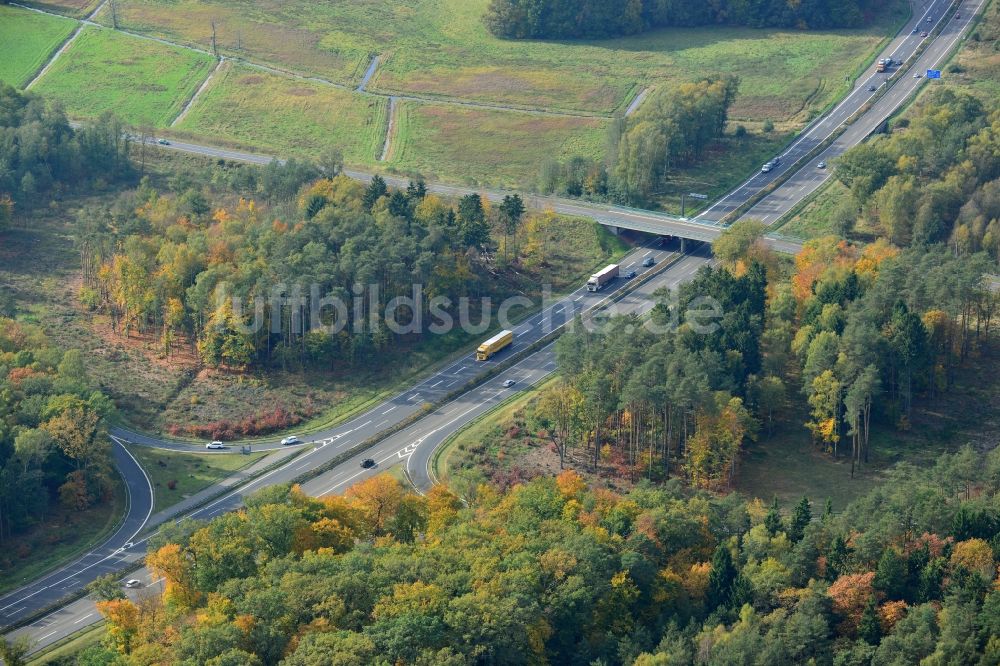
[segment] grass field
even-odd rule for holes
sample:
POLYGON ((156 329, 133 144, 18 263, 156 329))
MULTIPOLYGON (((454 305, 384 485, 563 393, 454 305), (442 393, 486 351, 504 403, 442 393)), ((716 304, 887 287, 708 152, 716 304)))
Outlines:
POLYGON ((94 117, 106 111, 112 111, 125 122, 135 125, 148 124, 165 127, 178 114, 214 66, 213 59, 208 56, 103 29, 88 27, 34 87, 33 91, 61 102, 71 117, 94 117))
POLYGON ((190 134, 216 137, 284 155, 316 156, 331 146, 339 147, 348 161, 355 163, 373 163, 381 149, 386 122, 387 102, 385 98, 361 95, 328 86, 226 63, 176 129, 190 134))
POLYGON ((156 449, 139 446, 128 446, 129 450, 139 461, 154 487, 154 513, 169 507, 229 476, 234 472, 255 462, 268 454, 261 452, 245 455, 238 453, 189 453, 156 449), (169 488, 172 482, 175 488, 169 488))
POLYGON ((70 35, 76 27, 75 23, 69 20, 49 16, 13 7, 0 5, 0 43, 3 47, 0 59, 0 81, 21 89, 44 65, 55 51, 70 35))
POLYGON ((597 159, 603 154, 607 122, 599 119, 551 116, 509 111, 497 111, 449 105, 402 102, 397 105, 395 131, 387 165, 398 170, 413 170, 434 178, 485 185, 518 186, 537 177, 541 163, 548 159, 566 160, 574 155, 597 159))
MULTIPOLYGON (((546 108, 607 114, 624 109, 631 97, 646 85, 670 85, 715 73, 738 74, 744 81, 733 115, 737 117, 788 119, 800 116, 803 109, 820 109, 844 90, 843 76, 853 72, 897 22, 905 2, 896 2, 865 30, 820 32, 712 28, 654 31, 638 37, 590 42, 516 41, 490 37, 480 20, 489 0, 413 0, 404 4, 375 0, 327 3, 267 0, 250 4, 221 0, 119 0, 119 21, 126 27, 208 49, 214 22, 219 48, 225 53, 345 83, 357 83, 373 53, 382 54, 382 63, 371 87, 383 91, 451 97, 532 108, 546 108)), ((109 10, 105 8, 98 19, 109 22, 109 10)))

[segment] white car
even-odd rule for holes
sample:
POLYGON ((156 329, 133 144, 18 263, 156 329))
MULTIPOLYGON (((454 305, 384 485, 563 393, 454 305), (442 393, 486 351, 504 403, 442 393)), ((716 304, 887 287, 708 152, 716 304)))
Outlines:
POLYGON ((206 449, 224 449, 225 447, 224 442, 216 440, 206 444, 206 449))
POLYGON ((302 443, 302 440, 298 437, 293 435, 282 439, 280 443, 284 446, 289 445, 293 445, 302 443))
POLYGON ((142 585, 141 581, 137 579, 130 579, 124 583, 126 588, 137 588, 142 585))
POLYGON ((504 388, 508 388, 512 387, 515 383, 515 381, 510 379, 503 381, 502 385, 504 388))

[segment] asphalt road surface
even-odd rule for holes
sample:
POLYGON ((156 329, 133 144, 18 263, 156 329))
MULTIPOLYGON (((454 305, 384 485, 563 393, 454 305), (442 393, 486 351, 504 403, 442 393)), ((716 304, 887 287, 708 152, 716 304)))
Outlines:
POLYGON ((117 440, 113 445, 113 455, 118 469, 124 479, 127 497, 127 507, 124 519, 112 535, 100 545, 69 564, 61 567, 22 587, 0 597, 0 626, 9 624, 53 604, 101 575, 120 570, 130 558, 130 550, 125 546, 136 541, 139 534, 145 527, 152 512, 153 491, 146 473, 135 458, 117 440))
MULTIPOLYGON (((820 117, 804 130, 780 155, 781 163, 767 172, 758 171, 730 193, 696 216, 697 221, 718 222, 780 178, 800 160, 824 142, 881 92, 881 87, 890 73, 876 73, 874 62, 863 76, 859 77, 855 89, 830 112, 820 117)), ((951 4, 951 0, 935 0, 927 4, 914 4, 919 8, 880 55, 881 58, 891 58, 896 62, 909 60, 926 39, 919 36, 921 31, 931 31, 943 18, 946 10, 951 4)), ((894 92, 889 95, 897 108, 912 91, 915 86, 909 86, 907 91, 894 92)), ((855 144, 865 139, 872 130, 856 136, 855 144)), ((898 71, 898 67, 893 67, 892 72, 898 71)))
MULTIPOLYGON (((270 484, 287 482, 420 411, 425 403, 434 403, 581 312, 590 309, 623 286, 621 279, 595 295, 581 288, 518 325, 513 349, 481 364, 467 355, 410 389, 339 426, 309 436, 304 454, 190 514, 204 520, 239 507, 244 496, 270 484)), ((432 452, 449 435, 511 394, 538 382, 554 370, 552 347, 547 346, 490 380, 474 388, 335 469, 307 483, 306 489, 317 494, 341 491, 347 484, 395 464, 404 463, 414 484, 423 490, 432 482, 428 464, 432 452), (361 470, 360 460, 369 456, 378 462, 372 471, 361 470), (507 378, 516 382, 510 388, 501 386, 507 378)), ((722 231, 715 221, 746 201, 828 137, 875 96, 864 83, 830 113, 812 124, 786 152, 781 166, 762 177, 759 173, 693 220, 680 220, 665 215, 612 206, 600 206, 551 197, 529 197, 529 203, 565 214, 585 216, 613 226, 644 229, 656 233, 710 239, 722 231)), ((120 445, 114 449, 131 498, 125 521, 110 539, 79 560, 0 598, 0 625, 8 625, 55 602, 107 571, 113 571, 144 556, 146 538, 136 539, 149 519, 152 492, 144 473, 120 445)), ((913 93, 923 79, 900 79, 815 162, 827 161, 863 140, 913 93)), ((31 636, 38 650, 98 620, 91 600, 84 597, 11 634, 31 636)), ((828 179, 828 172, 808 163, 747 214, 772 222, 828 179)), ((934 68, 957 43, 983 1, 967 0, 960 8, 961 19, 952 19, 916 62, 912 71, 934 68)), ((647 296, 658 286, 673 286, 690 277, 709 257, 689 255, 621 301, 619 311, 643 311, 652 306, 647 296)), ((924 40, 912 32, 915 25, 928 29, 942 19, 948 2, 935 0, 898 35, 882 55, 905 61, 924 40)), ((224 159, 264 164, 273 157, 174 141, 168 148, 224 159)), ((658 263, 668 259, 668 250, 640 248, 622 262, 623 269, 643 270, 639 263, 645 252, 653 251, 658 263)), ((140 444, 177 446, 120 429, 115 434, 140 444)), ((431 191, 453 196, 480 190, 431 183, 431 191)), ((794 252, 795 243, 771 239, 776 248, 794 252)), ((132 576, 155 588, 144 569, 132 576)), ((368 181, 372 175, 347 170, 350 177, 368 181)), ((392 186, 406 185, 401 179, 385 178, 392 186)), ((501 198, 506 192, 487 192, 491 199, 501 198)), ((279 448, 278 443, 267 443, 253 448, 279 448)))
MULTIPOLYGON (((950 52, 963 36, 986 0, 967 0, 960 3, 956 18, 943 17, 936 11, 924 15, 945 21, 940 33, 907 71, 895 73, 896 80, 872 106, 853 123, 827 148, 749 210, 744 216, 761 220, 769 225, 776 222, 833 176, 830 168, 820 169, 817 165, 822 162, 832 165, 833 160, 850 148, 860 143, 873 133, 924 84, 936 86, 937 81, 925 79, 926 70, 939 69, 950 52), (921 74, 920 78, 914 78, 913 73, 921 74)), ((928 40, 917 33, 906 36, 902 47, 912 53, 916 46, 928 40)), ((886 74, 874 74, 868 82, 881 90, 886 78, 886 74)), ((926 19, 918 26, 921 31, 931 28, 926 19)), ((859 90, 867 89, 864 85, 859 90)))
MULTIPOLYGON (((240 507, 245 496, 269 485, 288 482, 421 411, 426 404, 439 401, 566 323, 603 302, 626 286, 630 281, 619 277, 599 292, 589 292, 584 285, 516 325, 514 343, 488 361, 477 362, 472 354, 468 354, 431 375, 408 390, 335 427, 309 435, 303 454, 189 514, 194 519, 208 519, 240 507)), ((136 539, 136 531, 120 530, 103 545, 81 558, 79 565, 59 571, 5 595, 0 601, 0 624, 7 626, 33 615, 82 587, 97 577, 140 559, 145 553, 148 536, 136 539)), ((662 268, 661 264, 679 256, 672 247, 639 247, 621 261, 623 272, 635 270, 640 278, 644 272, 662 268), (655 263, 650 269, 640 265, 646 254, 652 255, 655 263)), ((71 622, 51 623, 52 613, 17 633, 30 633, 38 643, 37 649, 57 641, 80 628, 71 622)), ((134 461, 121 460, 126 478, 137 495, 141 489, 140 476, 145 484, 146 512, 142 524, 148 519, 151 494, 145 475, 134 461)), ((88 607, 86 600, 58 610, 59 615, 88 607)), ((131 433, 137 443, 156 443, 156 439, 131 433)), ((129 510, 129 525, 138 516, 140 510, 129 510)), ((130 458, 121 445, 115 447, 130 458)), ((702 255, 707 255, 707 248, 701 248, 702 255)), ((340 468, 351 467, 351 460, 340 468)))

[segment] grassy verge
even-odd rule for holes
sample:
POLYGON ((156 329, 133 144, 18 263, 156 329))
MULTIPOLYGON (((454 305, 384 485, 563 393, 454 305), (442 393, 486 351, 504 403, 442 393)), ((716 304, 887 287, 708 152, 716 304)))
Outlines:
POLYGON ((125 490, 119 479, 112 501, 94 507, 82 512, 59 509, 48 516, 45 523, 6 542, 3 554, 0 554, 0 593, 4 593, 26 583, 51 570, 74 559, 105 539, 118 525, 126 506, 125 490))
POLYGON ((247 455, 236 453, 220 453, 216 454, 190 453, 148 448, 140 446, 128 446, 129 450, 138 460, 147 473, 154 488, 154 513, 169 507, 214 484, 268 455, 265 451, 247 455))
MULTIPOLYGON (((498 445, 489 446, 484 443, 502 432, 503 427, 513 421, 516 414, 538 399, 539 394, 552 384, 555 378, 551 377, 536 385, 515 394, 492 409, 473 420, 446 440, 435 452, 431 460, 431 469, 435 476, 445 484, 453 473, 476 469, 483 457, 503 458, 503 448, 498 445)), ((522 455, 527 447, 522 445, 517 447, 522 455)))
POLYGON ((318 156, 326 149, 338 147, 350 163, 372 164, 381 150, 388 102, 383 98, 357 94, 328 86, 227 63, 191 108, 189 113, 176 129, 186 134, 216 137, 285 156, 318 156))
POLYGON ((75 663, 75 656, 83 650, 98 644, 102 641, 106 633, 106 625, 102 621, 78 632, 30 657, 27 663, 31 666, 43 666, 75 663))
POLYGON ((0 81, 21 89, 44 65, 55 51, 70 35, 76 27, 75 23, 67 19, 57 18, 18 8, 0 5, 0 42, 3 46, 3 54, 0 58, 0 81))
POLYGON ((89 27, 84 29, 73 44, 38 82, 33 90, 63 104, 68 114, 74 117, 95 117, 106 111, 112 111, 125 122, 135 125, 165 126, 171 122, 207 76, 215 64, 209 56, 108 30, 89 27))

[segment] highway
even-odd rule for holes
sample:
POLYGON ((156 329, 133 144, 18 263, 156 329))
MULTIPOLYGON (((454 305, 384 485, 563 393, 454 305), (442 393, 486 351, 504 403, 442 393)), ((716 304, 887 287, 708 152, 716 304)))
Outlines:
MULTIPOLYGON (((311 495, 319 496, 341 492, 359 480, 397 464, 405 464, 408 478, 418 491, 425 492, 436 482, 430 469, 430 462, 436 448, 453 434, 478 417, 513 395, 538 383, 556 370, 554 347, 551 343, 483 384, 443 405, 414 424, 386 438, 376 446, 333 470, 307 482, 302 488, 311 495), (376 460, 377 466, 371 470, 360 469, 360 463, 365 458, 376 460), (515 382, 509 387, 503 386, 506 381, 515 382)), ((645 283, 615 304, 611 311, 617 314, 644 314, 654 307, 653 294, 659 288, 675 289, 678 285, 691 279, 698 269, 712 261, 708 245, 701 245, 693 252, 683 256, 666 271, 645 283)))
MULTIPOLYGON (((767 195, 742 217, 757 217, 771 225, 831 176, 829 170, 816 169, 815 164, 823 160, 828 161, 865 139, 911 96, 923 80, 902 77, 884 91, 888 75, 899 72, 900 67, 894 67, 892 72, 880 75, 872 64, 858 80, 854 89, 829 112, 812 121, 781 154, 781 162, 768 172, 757 171, 739 186, 693 218, 682 218, 664 213, 552 196, 528 196, 530 207, 549 209, 560 214, 590 218, 610 227, 711 242, 725 229, 722 220, 792 172, 795 176, 767 195), (831 137, 853 118, 854 123, 820 156, 805 165, 796 164, 831 137)), ((981 7, 984 0, 967 0, 961 10, 962 19, 950 21, 946 16, 951 0, 933 0, 920 8, 878 56, 908 63, 927 40, 931 43, 914 65, 920 72, 936 64, 950 51, 981 7), (923 38, 922 31, 931 32, 944 21, 941 35, 923 38)), ((220 159, 265 165, 277 158, 269 155, 159 138, 148 138, 149 142, 169 141, 165 148, 220 159)), ((493 201, 499 201, 512 191, 473 188, 439 183, 428 183, 429 191, 453 198, 477 192, 493 201)), ((765 240, 774 250, 794 254, 801 249, 801 242, 772 234, 765 240)), ((346 168, 345 175, 368 183, 375 174, 346 168)), ((405 188, 408 179, 382 175, 392 187, 405 188)))
MULTIPOLYGON (((782 218, 803 199, 811 194, 832 177, 831 168, 821 169, 816 166, 822 161, 832 166, 834 160, 852 147, 859 144, 872 134, 912 96, 922 84, 934 85, 934 81, 927 81, 923 75, 927 70, 940 68, 951 51, 966 32, 986 0, 966 0, 958 4, 958 18, 948 18, 933 14, 939 20, 945 21, 940 33, 919 56, 908 71, 898 73, 894 84, 888 87, 880 97, 827 148, 749 210, 743 217, 758 219, 770 225, 782 218), (920 78, 913 78, 913 72, 923 74, 920 78)), ((908 48, 926 40, 917 33, 907 37, 908 48)), ((884 86, 886 75, 876 74, 870 80, 871 85, 884 86)), ((921 29, 930 28, 925 19, 921 29)))
MULTIPOLYGON (((417 415, 429 403, 439 402, 516 353, 622 288, 626 281, 618 280, 604 292, 593 294, 582 287, 519 324, 514 348, 480 364, 469 354, 437 371, 412 388, 335 427, 310 435, 302 455, 189 514, 205 520, 239 507, 244 496, 268 485, 286 482, 328 462, 357 445, 417 415)), ((463 393, 369 449, 305 484, 308 491, 318 494, 339 491, 354 481, 395 464, 404 464, 416 488, 425 490, 433 481, 427 466, 434 449, 449 435, 508 396, 542 380, 555 368, 551 344, 522 360, 518 364, 463 393), (360 460, 371 456, 378 464, 371 472, 360 469, 360 460), (506 378, 516 383, 508 389, 501 385, 506 378)), ((137 464, 117 442, 115 453, 132 499, 123 525, 106 542, 77 561, 0 598, 0 626, 9 626, 47 607, 102 574, 144 557, 146 537, 137 538, 149 521, 152 490, 137 464)), ((659 214, 552 197, 528 197, 529 205, 549 208, 561 214, 585 216, 611 226, 638 228, 666 235, 712 240, 722 229, 712 217, 744 196, 744 202, 772 182, 754 183, 757 175, 693 221, 659 214)), ((98 620, 91 599, 83 598, 60 608, 12 634, 32 636, 36 651, 98 620)), ((772 222, 818 187, 830 174, 808 163, 748 213, 772 222)), ((872 131, 860 123, 866 118, 884 120, 914 92, 923 79, 900 80, 828 149, 832 155, 864 140, 872 131)), ((658 286, 676 286, 710 259, 703 253, 685 257, 622 301, 620 311, 642 311, 651 307, 648 297, 658 286)), ((920 57, 916 65, 924 69, 939 62, 950 51, 983 3, 969 0, 961 8, 962 18, 945 25, 939 38, 920 57)), ((273 157, 175 141, 166 148, 218 158, 263 164, 273 157)), ((673 248, 637 248, 621 264, 642 272, 639 261, 646 252, 653 251, 658 266, 674 256, 673 248)), ((829 114, 846 120, 871 101, 856 90, 829 114), (848 107, 864 97, 863 103, 845 116, 848 107)), ((118 428, 114 436, 145 445, 185 447, 118 428)), ((916 50, 918 39, 900 33, 889 47, 893 53, 916 50)), ((482 190, 429 183, 429 190, 451 197, 482 190)), ((799 138, 822 143, 825 123, 821 118, 799 138)), ((938 0, 916 20, 939 20, 948 3, 938 0)), ((772 246, 785 251, 795 251, 795 242, 772 237, 772 246)), ((792 162, 793 143, 782 166, 767 176, 777 178, 792 162)), ((347 176, 369 181, 372 175, 348 170, 347 176)), ((275 441, 253 446, 270 449, 281 448, 275 441)), ((393 187, 407 184, 400 179, 385 177, 393 187)), ((484 194, 493 200, 507 192, 493 191, 484 194)), ((153 584, 145 571, 135 576, 153 584)))
MULTIPOLYGON (((339 425, 310 435, 304 452, 289 462, 188 514, 191 518, 208 519, 240 507, 245 496, 269 485, 289 482, 311 469, 321 466, 354 447, 416 415, 428 404, 442 400, 568 322, 599 305, 628 285, 629 280, 617 279, 600 292, 589 292, 584 286, 548 305, 515 327, 516 338, 511 346, 488 361, 478 362, 471 353, 432 373, 418 384, 339 425)), ((143 557, 148 536, 136 539, 136 533, 119 530, 113 537, 81 559, 79 565, 64 573, 57 572, 0 597, 0 626, 8 626, 32 616, 82 587, 103 573, 116 570, 143 557)), ((88 600, 80 600, 21 629, 37 638, 39 648, 56 641, 80 628, 71 622, 52 623, 52 618, 88 608, 88 600)), ((664 263, 679 256, 672 248, 653 244, 633 250, 621 263, 623 269, 636 271, 640 280, 645 272, 661 269, 664 263), (654 266, 648 269, 639 264, 647 253, 654 257, 654 266)), ((150 501, 152 491, 141 468, 125 463, 122 470, 130 487, 135 486, 137 494, 145 481, 146 502, 150 501)), ((129 433, 133 442, 163 444, 150 437, 129 433)), ((339 468, 351 468, 350 460, 339 468)), ((139 512, 129 511, 130 520, 139 512)), ((126 451, 118 443, 116 450, 126 451)))
MULTIPOLYGON (((717 223, 781 178, 803 158, 823 143, 882 92, 881 88, 891 72, 877 73, 874 62, 858 80, 853 91, 828 113, 816 119, 780 154, 781 163, 768 172, 758 171, 727 195, 697 215, 696 220, 717 223)), ((930 32, 943 18, 952 0, 934 0, 916 12, 878 57, 906 62, 915 54, 922 43, 930 38, 921 37, 921 31, 930 32)), ((885 98, 898 107, 914 89, 912 85, 903 90, 897 85, 885 98)), ((865 139, 879 123, 858 138, 851 146, 865 139)), ((746 217, 757 217, 751 214, 746 217)))

